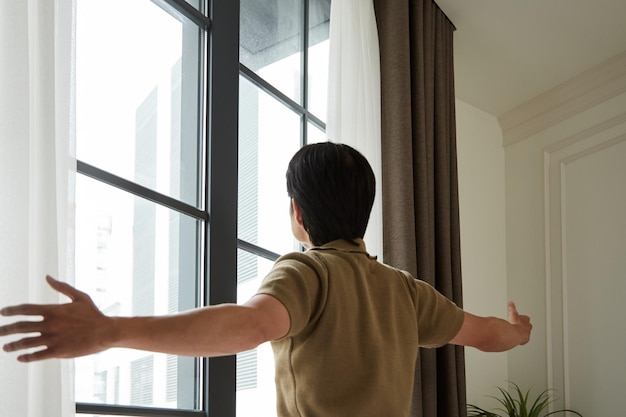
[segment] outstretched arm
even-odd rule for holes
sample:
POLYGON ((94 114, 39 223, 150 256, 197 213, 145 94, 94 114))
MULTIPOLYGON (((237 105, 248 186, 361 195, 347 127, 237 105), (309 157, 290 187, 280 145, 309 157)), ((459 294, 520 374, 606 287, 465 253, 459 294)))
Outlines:
POLYGON ((256 295, 243 305, 225 304, 201 308, 168 316, 146 317, 107 317, 99 311, 88 295, 65 283, 46 277, 50 287, 70 298, 71 303, 56 305, 42 305, 26 304, 3 308, 0 312, 3 316, 42 316, 42 321, 22 321, 0 327, 0 336, 16 334, 39 333, 4 345, 4 350, 10 352, 40 348, 44 349, 20 355, 17 360, 28 362, 52 358, 71 358, 99 352, 114 347, 121 347, 188 356, 218 356, 232 354, 254 348, 261 343, 282 337, 288 332, 290 324, 288 312, 279 301, 268 295, 256 295))
POLYGON ((450 342, 452 344, 474 347, 482 351, 491 352, 498 352, 505 351, 517 346, 526 344, 529 340, 532 327, 529 316, 519 314, 514 303, 511 301, 508 305, 508 320, 505 320, 493 317, 481 317, 465 312, 464 322, 461 328, 457 334, 450 342))

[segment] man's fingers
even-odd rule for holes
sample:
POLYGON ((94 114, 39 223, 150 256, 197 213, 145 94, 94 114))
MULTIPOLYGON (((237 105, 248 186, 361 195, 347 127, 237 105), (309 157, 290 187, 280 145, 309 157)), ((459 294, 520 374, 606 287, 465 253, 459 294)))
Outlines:
POLYGON ((80 291, 68 284, 64 282, 59 281, 48 275, 47 274, 46 280, 51 287, 55 290, 63 294, 69 298, 74 301, 87 295, 81 291, 80 291))
MULTIPOLYGON (((55 305, 27 304, 21 304, 14 306, 10 306, 0 309, 0 315, 5 316, 28 315, 45 315, 50 309, 55 307, 55 305)), ((46 279, 49 285, 55 290, 65 295, 73 301, 84 298, 88 298, 87 294, 78 290, 66 283, 57 280, 48 275, 46 279)))
POLYGON ((38 347, 46 345, 40 336, 36 336, 32 337, 24 338, 14 342, 5 344, 2 349, 6 352, 14 352, 20 350, 28 349, 38 347))
POLYGON ((0 311, 1 316, 14 316, 18 315, 37 316, 43 316, 52 306, 48 305, 28 304, 22 304, 20 305, 4 307, 0 311))
POLYGON ((530 339, 530 334, 533 326, 530 321, 530 317, 526 315, 521 315, 519 314, 515 305, 513 302, 508 302, 508 322, 517 327, 523 333, 523 337, 519 344, 522 345, 526 344, 530 339))
POLYGON ((508 321, 512 323, 518 322, 519 320, 519 314, 516 308, 516 306, 514 302, 509 302, 508 305, 508 321))
POLYGON ((18 356, 17 360, 24 363, 32 362, 41 360, 53 358, 54 357, 51 352, 47 349, 43 349, 38 351, 31 353, 18 356))
POLYGON ((0 336, 16 334, 33 333, 41 331, 42 321, 24 321, 2 326, 0 326, 0 336))

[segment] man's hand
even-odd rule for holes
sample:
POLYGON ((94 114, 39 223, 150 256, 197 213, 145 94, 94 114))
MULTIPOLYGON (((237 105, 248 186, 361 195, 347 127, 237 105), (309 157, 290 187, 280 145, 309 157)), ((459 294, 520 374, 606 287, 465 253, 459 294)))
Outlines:
POLYGON ((19 334, 34 334, 2 346, 5 352, 13 352, 31 349, 44 348, 20 355, 17 359, 22 362, 28 362, 52 358, 70 358, 82 356, 98 352, 108 348, 105 342, 106 337, 110 334, 111 320, 100 312, 88 295, 47 275, 46 280, 53 289, 67 296, 72 301, 66 304, 50 305, 25 304, 7 307, 0 310, 0 314, 4 316, 39 316, 43 318, 39 321, 21 321, 0 327, 0 336, 19 334))
POLYGON ((481 317, 465 312, 464 321, 458 333, 450 342, 452 344, 474 347, 482 351, 493 352, 499 352, 508 350, 520 345, 528 344, 532 327, 529 316, 519 314, 514 303, 509 301, 508 306, 508 320, 505 320, 493 317, 481 317))
POLYGON ((218 356, 229 355, 252 349, 261 343, 283 337, 290 329, 290 319, 286 308, 274 297, 263 294, 256 295, 242 305, 228 303, 200 308, 164 316, 126 317, 107 317, 100 312, 88 295, 65 283, 45 277, 52 288, 70 298, 71 302, 66 304, 50 305, 25 304, 1 309, 0 314, 4 316, 26 315, 43 317, 41 321, 21 321, 0 327, 0 336, 17 334, 26 335, 21 339, 4 345, 4 350, 10 352, 30 350, 18 357, 18 361, 27 362, 52 358, 72 358, 91 354, 115 347, 120 347, 187 356, 218 356))

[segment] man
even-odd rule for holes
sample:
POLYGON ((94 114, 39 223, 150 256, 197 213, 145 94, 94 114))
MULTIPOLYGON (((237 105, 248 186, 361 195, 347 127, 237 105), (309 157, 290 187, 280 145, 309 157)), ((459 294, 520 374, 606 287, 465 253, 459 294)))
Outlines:
POLYGON ((70 358, 94 353, 113 347, 122 347, 189 356, 213 356, 228 355, 251 349, 266 341, 272 341, 276 365, 278 416, 409 416, 414 366, 419 347, 434 347, 449 343, 474 347, 486 351, 503 351, 528 342, 532 326, 528 317, 519 315, 513 303, 509 304, 509 320, 479 317, 463 311, 428 285, 404 272, 383 264, 367 253, 363 239, 374 197, 375 179, 370 166, 362 155, 349 146, 327 142, 305 146, 291 159, 287 172, 287 188, 291 201, 290 213, 293 233, 308 251, 282 256, 264 280, 256 295, 242 305, 226 304, 212 306, 168 316, 152 317, 107 317, 98 310, 87 295, 66 284, 47 277, 50 287, 70 297, 71 303, 59 305, 21 305, 0 309, 1 315, 35 315, 44 317, 41 322, 19 322, 0 327, 0 335, 40 333, 5 345, 4 350, 10 352, 46 346, 43 350, 23 354, 17 359, 26 362, 51 358, 70 358))

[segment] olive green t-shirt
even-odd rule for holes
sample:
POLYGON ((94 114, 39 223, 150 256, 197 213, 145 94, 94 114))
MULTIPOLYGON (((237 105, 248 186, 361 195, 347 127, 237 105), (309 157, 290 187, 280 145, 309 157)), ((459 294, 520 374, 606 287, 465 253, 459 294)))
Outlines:
POLYGON ((286 307, 292 320, 288 335, 272 343, 276 365, 277 411, 280 417, 370 416, 375 417, 387 416, 400 417, 409 415, 412 395, 415 363, 419 347, 437 347, 445 344, 455 336, 463 323, 463 311, 429 285, 413 278, 410 274, 383 264, 367 254, 363 240, 357 240, 358 247, 343 239, 300 253, 292 253, 279 258, 257 293, 272 295, 286 307))

